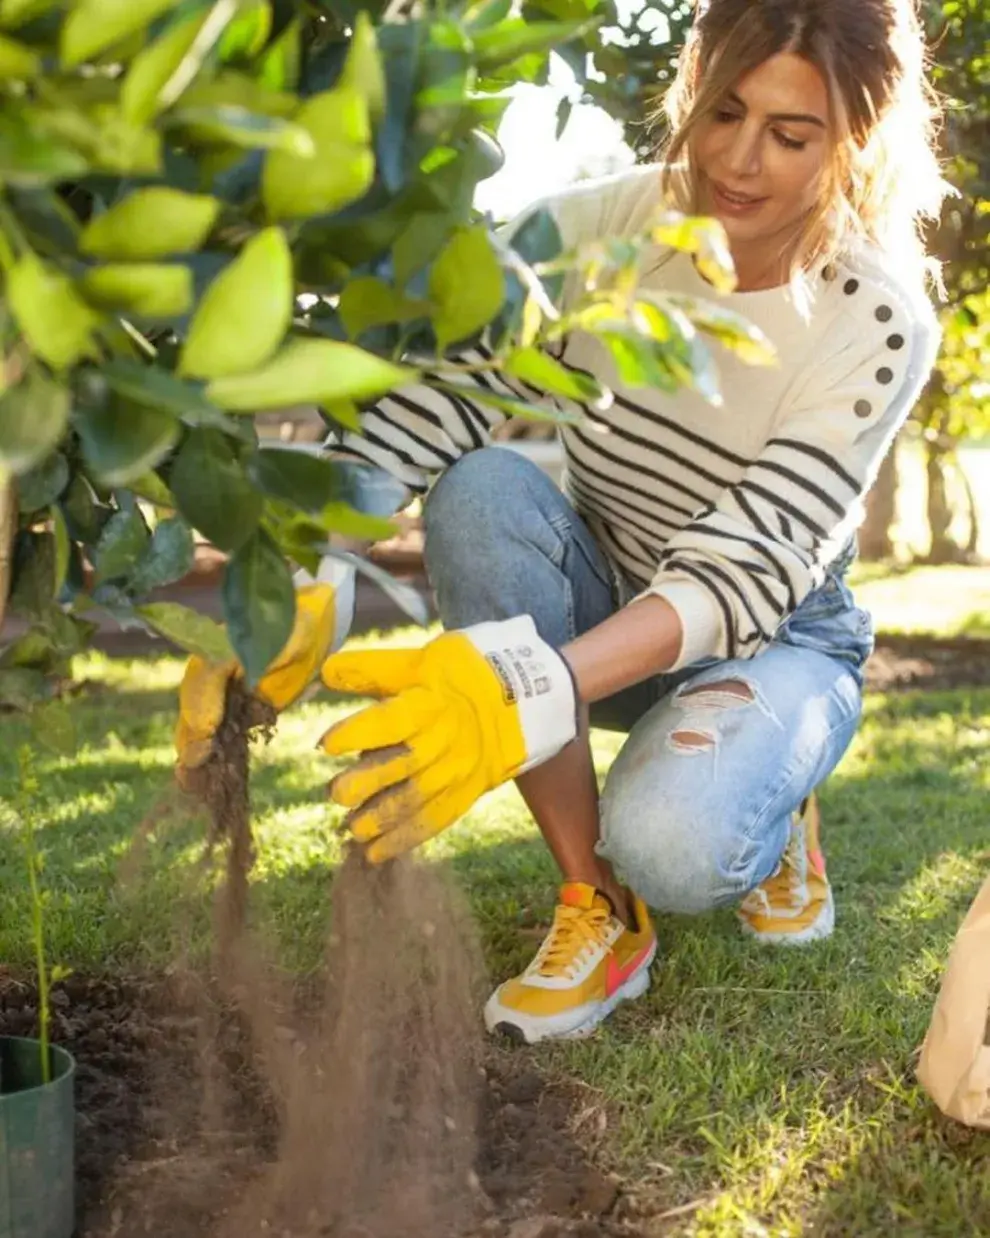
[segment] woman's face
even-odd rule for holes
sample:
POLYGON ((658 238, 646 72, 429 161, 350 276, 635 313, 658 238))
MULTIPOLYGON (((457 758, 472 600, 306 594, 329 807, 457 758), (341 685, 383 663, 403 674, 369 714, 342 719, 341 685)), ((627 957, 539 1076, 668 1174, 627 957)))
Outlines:
POLYGON ((787 250, 818 195, 830 152, 827 88, 821 74, 811 63, 793 54, 781 52, 763 63, 739 82, 710 119, 701 125, 694 136, 693 150, 700 181, 702 211, 719 219, 725 228, 742 279, 745 268, 764 257, 778 256, 787 250))

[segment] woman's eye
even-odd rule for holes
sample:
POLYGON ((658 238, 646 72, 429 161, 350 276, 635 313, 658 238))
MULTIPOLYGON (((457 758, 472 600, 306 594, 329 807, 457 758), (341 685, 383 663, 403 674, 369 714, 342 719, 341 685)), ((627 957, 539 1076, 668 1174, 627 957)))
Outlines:
POLYGON ((738 115, 734 112, 723 109, 717 109, 714 115, 715 120, 719 123, 730 123, 739 119, 738 115))
POLYGON ((779 144, 786 149, 797 151, 803 150, 807 145, 806 141, 794 138, 780 131, 774 131, 774 135, 779 144))

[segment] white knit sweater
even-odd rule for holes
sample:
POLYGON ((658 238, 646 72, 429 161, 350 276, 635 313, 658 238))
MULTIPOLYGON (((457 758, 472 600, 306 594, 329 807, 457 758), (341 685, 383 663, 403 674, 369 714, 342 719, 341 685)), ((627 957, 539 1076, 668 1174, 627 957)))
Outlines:
MULTIPOLYGON (((940 341, 937 320, 922 290, 899 279, 892 259, 866 248, 834 268, 811 276, 811 309, 801 313, 789 287, 718 297, 683 254, 646 264, 645 285, 721 302, 762 329, 778 349, 779 367, 750 367, 716 345, 716 358, 724 401, 718 408, 690 389, 670 393, 618 383, 611 356, 591 335, 569 336, 563 355, 564 364, 591 372, 616 393, 606 412, 586 411, 585 423, 560 431, 567 458, 565 490, 609 559, 639 592, 663 596, 678 612, 684 632, 677 668, 704 656, 749 657, 760 651, 841 553, 862 517, 861 497, 872 483, 883 457, 927 380, 940 341)), ((338 446, 381 465, 419 492, 462 454, 485 444, 501 415, 490 406, 453 399, 419 384, 393 394, 362 415, 362 435, 348 434, 338 446)), ((598 237, 630 235, 644 229, 660 204, 658 168, 642 167, 603 180, 586 182, 537 205, 551 209, 566 247, 598 237)), ((488 374, 478 381, 534 399, 532 391, 488 374)))

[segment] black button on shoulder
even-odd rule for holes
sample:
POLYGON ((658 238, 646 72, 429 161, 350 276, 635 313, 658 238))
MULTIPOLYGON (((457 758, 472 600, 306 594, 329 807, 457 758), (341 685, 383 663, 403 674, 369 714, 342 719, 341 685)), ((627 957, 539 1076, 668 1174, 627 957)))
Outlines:
POLYGON ((905 341, 903 335, 895 333, 889 336, 886 341, 887 346, 892 350, 896 351, 901 349, 904 345, 905 341))
POLYGON ((854 407, 854 411, 857 417, 864 418, 869 417, 872 412, 872 404, 867 400, 861 399, 856 401, 854 407))
POLYGON ((890 306, 885 305, 881 305, 875 310, 875 315, 878 321, 883 322, 888 322, 893 316, 893 311, 890 306))
POLYGON ((859 289, 859 280, 850 277, 844 284, 843 289, 846 295, 852 295, 859 289))
POLYGON ((889 384, 893 378, 893 370, 886 366, 878 369, 876 373, 876 378, 878 382, 884 385, 889 384))

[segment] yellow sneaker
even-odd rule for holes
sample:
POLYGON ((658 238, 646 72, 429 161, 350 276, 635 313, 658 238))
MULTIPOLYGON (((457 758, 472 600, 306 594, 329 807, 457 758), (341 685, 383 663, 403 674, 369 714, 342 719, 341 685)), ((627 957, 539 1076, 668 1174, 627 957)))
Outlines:
POLYGON ((562 885, 553 925, 531 964, 521 975, 501 984, 485 1006, 485 1022, 489 1032, 500 1031, 531 1044, 549 1037, 580 1037, 590 1034, 621 1001, 641 996, 649 986, 649 969, 656 952, 656 937, 645 906, 639 899, 634 899, 635 930, 627 928, 614 914, 611 902, 592 886, 575 882, 562 885))
POLYGON ((792 818, 790 838, 781 861, 772 875, 746 896, 739 908, 738 915, 744 931, 762 941, 774 944, 803 944, 830 936, 834 927, 834 904, 820 843, 820 817, 817 799, 812 793, 792 818))

